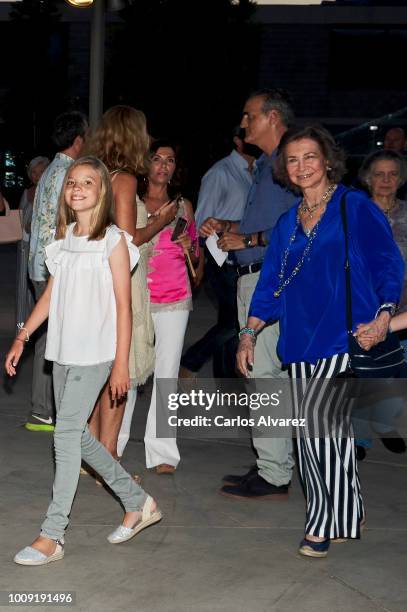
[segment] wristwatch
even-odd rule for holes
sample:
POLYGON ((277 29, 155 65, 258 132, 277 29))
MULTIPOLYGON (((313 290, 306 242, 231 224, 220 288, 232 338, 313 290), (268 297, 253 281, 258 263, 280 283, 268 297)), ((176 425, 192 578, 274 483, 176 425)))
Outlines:
POLYGON ((250 234, 246 235, 245 235, 243 239, 243 242, 246 248, 250 248, 254 246, 253 244, 252 235, 250 234))
POLYGON ((394 303, 383 303, 378 309, 376 313, 375 318, 379 316, 381 312, 387 312, 391 315, 389 316, 394 316, 396 312, 398 306, 394 303))

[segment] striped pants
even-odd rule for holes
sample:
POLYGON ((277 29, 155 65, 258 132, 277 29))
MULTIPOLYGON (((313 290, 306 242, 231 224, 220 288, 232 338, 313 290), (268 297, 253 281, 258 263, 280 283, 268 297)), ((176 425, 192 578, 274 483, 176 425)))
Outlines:
POLYGON ((335 385, 335 377, 346 370, 348 359, 348 354, 339 354, 325 359, 321 359, 315 364, 304 362, 290 364, 290 373, 292 380, 295 417, 306 421, 307 431, 296 430, 300 474, 306 498, 306 518, 305 533, 326 538, 360 538, 360 522, 365 518, 356 461, 354 440, 351 429, 349 404, 346 400, 344 387, 335 385))

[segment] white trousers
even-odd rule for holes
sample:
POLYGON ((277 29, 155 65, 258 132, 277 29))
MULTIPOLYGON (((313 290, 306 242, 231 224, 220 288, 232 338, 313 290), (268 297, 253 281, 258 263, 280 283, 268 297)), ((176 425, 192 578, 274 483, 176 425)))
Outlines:
POLYGON ((155 364, 153 390, 147 421, 144 442, 145 440, 146 466, 150 468, 165 463, 176 467, 180 460, 180 456, 175 438, 156 438, 156 379, 166 378, 174 380, 174 391, 176 392, 179 369, 185 334, 189 316, 189 311, 183 310, 175 310, 152 313, 155 335, 155 364))

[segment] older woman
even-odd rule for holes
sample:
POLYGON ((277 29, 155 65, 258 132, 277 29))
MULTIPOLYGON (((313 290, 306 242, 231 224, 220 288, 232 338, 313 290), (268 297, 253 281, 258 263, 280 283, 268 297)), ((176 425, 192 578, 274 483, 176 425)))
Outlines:
POLYGON ((27 174, 30 181, 31 185, 23 191, 20 202, 19 207, 21 214, 23 233, 22 239, 19 244, 17 254, 16 318, 17 322, 25 321, 32 310, 35 302, 33 293, 30 288, 27 269, 28 263, 30 237, 31 233, 31 222, 33 211, 34 198, 37 184, 47 166, 51 163, 48 158, 43 156, 37 156, 30 161, 27 167, 27 174))
MULTIPOLYGON (((368 191, 372 199, 386 215, 392 228, 394 238, 399 247, 405 263, 407 259, 407 202, 397 198, 397 192, 407 179, 407 163, 400 154, 392 150, 379 150, 366 157, 359 171, 359 179, 368 191)), ((403 399, 394 397, 364 407, 362 399, 353 420, 355 434, 357 441, 357 454, 359 459, 364 459, 367 449, 372 447, 371 431, 373 430, 380 438, 385 447, 393 453, 402 453, 406 451, 406 444, 395 428, 395 419, 400 415, 403 408, 403 399)), ((407 310, 407 273, 405 268, 405 280, 399 310, 402 312, 407 310)), ((407 351, 407 339, 400 341, 407 351)))
MULTIPOLYGON (((349 358, 348 336, 346 320, 345 236, 341 216, 341 202, 345 192, 349 236, 349 254, 353 300, 352 308, 354 324, 367 323, 381 338, 386 334, 393 306, 399 300, 403 279, 403 261, 385 217, 361 191, 348 190, 338 182, 344 173, 343 155, 327 131, 320 127, 290 128, 283 136, 275 168, 278 179, 301 193, 299 200, 289 211, 281 216, 272 235, 265 262, 253 297, 246 327, 241 330, 237 361, 240 370, 245 376, 253 359, 256 335, 268 321, 280 320, 279 354, 283 362, 289 366, 291 375, 299 384, 294 385, 294 408, 299 417, 311 420, 341 411, 341 396, 333 392, 334 378, 347 370, 349 358), (324 379, 323 394, 316 380, 324 379), (380 250, 373 247, 381 244, 380 250)), ((300 436, 297 429, 298 440, 299 469, 306 497, 306 513, 305 536, 298 551, 303 555, 314 557, 326 557, 331 539, 359 538, 364 519, 353 437, 300 436)))
MULTIPOLYGON (((407 201, 397 199, 397 192, 407 179, 407 162, 403 157, 394 151, 382 150, 369 155, 364 161, 359 172, 359 178, 369 192, 372 199, 386 215, 392 228, 394 238, 400 249, 405 263, 407 260, 407 201)), ((407 311, 407 283, 405 282, 400 303, 400 311, 407 311)), ((407 267, 404 274, 407 281, 407 267)))

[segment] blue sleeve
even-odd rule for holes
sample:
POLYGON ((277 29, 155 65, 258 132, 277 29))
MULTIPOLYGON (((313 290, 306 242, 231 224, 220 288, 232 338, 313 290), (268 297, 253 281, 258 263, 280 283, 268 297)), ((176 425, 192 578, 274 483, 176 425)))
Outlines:
POLYGON ((275 227, 273 232, 271 241, 267 249, 260 276, 253 295, 249 311, 249 316, 256 317, 265 322, 278 320, 281 316, 284 294, 277 298, 274 296, 274 292, 279 286, 279 280, 278 276, 281 267, 282 249, 281 230, 283 225, 279 222, 275 227))
POLYGON ((351 200, 347 209, 355 212, 354 219, 355 227, 354 231, 350 228, 356 239, 358 253, 362 256, 370 273, 373 287, 380 304, 390 302, 399 303, 404 281, 404 262, 399 249, 393 237, 391 228, 385 216, 376 204, 367 199, 353 206, 351 200))
POLYGON ((206 173, 202 180, 198 198, 197 208, 195 214, 195 222, 198 229, 206 219, 210 217, 216 217, 219 206, 222 200, 225 188, 224 172, 218 168, 213 168, 206 173))

